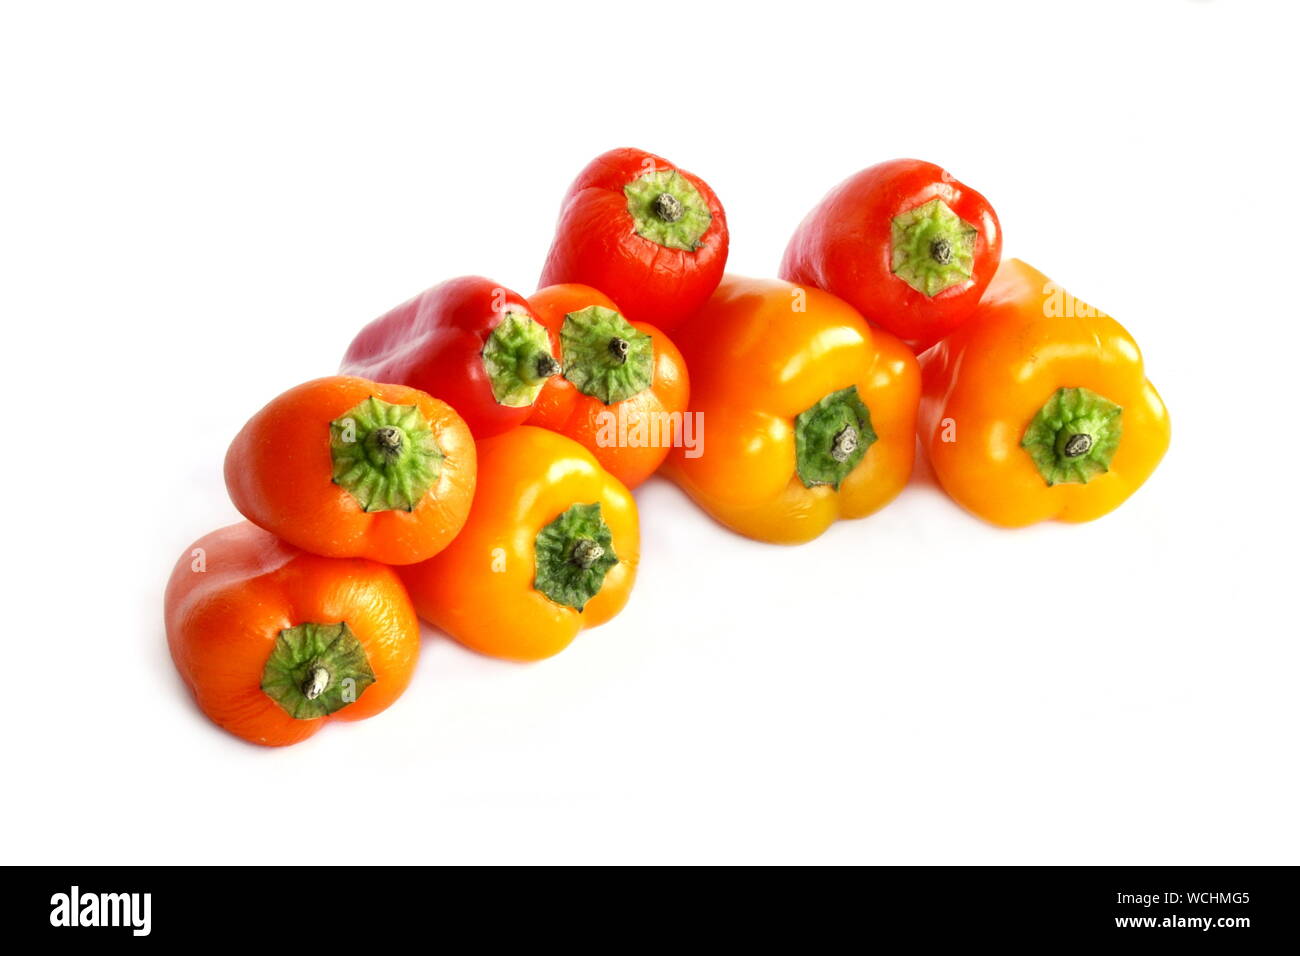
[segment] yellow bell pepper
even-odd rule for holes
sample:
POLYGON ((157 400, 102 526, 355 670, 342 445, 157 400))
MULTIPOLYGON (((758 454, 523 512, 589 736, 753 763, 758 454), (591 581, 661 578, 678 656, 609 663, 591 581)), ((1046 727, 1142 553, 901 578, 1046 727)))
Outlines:
POLYGON ((607 622, 623 608, 630 594, 639 561, 639 526, 635 501, 625 486, 601 467, 590 451, 565 436, 525 424, 478 443, 479 480, 467 523, 449 547, 430 560, 398 569, 419 615, 461 643, 486 655, 527 662, 554 655, 569 645, 581 631, 607 622))
POLYGON ((677 344, 686 358, 692 381, 691 411, 701 415, 703 449, 674 448, 665 464, 665 472, 717 521, 746 536, 775 543, 803 543, 819 535, 837 519, 863 517, 880 509, 900 492, 912 471, 915 441, 914 433, 920 383, 919 367, 910 350, 891 334, 870 327, 853 307, 830 293, 777 280, 726 276, 703 310, 678 332, 677 344))
POLYGON ((1016 527, 1050 519, 1076 523, 1094 519, 1118 507, 1151 475, 1168 447, 1171 429, 1165 405, 1146 376, 1139 347, 1125 329, 1108 315, 1072 297, 1036 269, 1017 259, 1004 260, 974 316, 922 356, 923 378, 920 436, 941 486, 962 507, 997 526, 1016 527))

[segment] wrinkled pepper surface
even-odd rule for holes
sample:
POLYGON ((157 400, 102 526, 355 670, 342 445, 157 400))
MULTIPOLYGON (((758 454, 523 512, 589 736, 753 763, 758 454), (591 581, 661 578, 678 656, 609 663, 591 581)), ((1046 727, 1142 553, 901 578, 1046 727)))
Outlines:
POLYGON ((524 423, 545 381, 560 370, 545 330, 533 319, 525 298, 492 280, 474 275, 449 280, 433 287, 370 323, 353 339, 340 368, 344 374, 414 387, 450 404, 465 419, 475 438, 489 437, 524 423))
POLYGON ((302 549, 328 557, 366 557, 392 565, 426 560, 447 545, 467 519, 476 479, 476 446, 464 421, 445 403, 411 387, 379 384, 355 377, 335 376, 309 381, 282 394, 254 415, 232 442, 225 461, 225 479, 233 503, 245 517, 302 549))
POLYGON ((592 454, 574 441, 551 431, 526 425, 479 443, 480 479, 466 527, 447 549, 431 560, 398 569, 421 616, 466 646, 490 656, 520 661, 542 659, 565 649, 581 630, 603 624, 620 611, 628 599, 639 561, 639 528, 635 501, 622 483, 602 469, 592 454))
POLYGON ((359 720, 375 715, 392 704, 407 686, 419 654, 419 621, 396 572, 382 564, 364 559, 334 559, 308 554, 245 521, 202 537, 178 559, 165 593, 165 617, 168 642, 175 665, 203 713, 224 729, 248 741, 269 746, 291 745, 317 733, 328 720, 359 720))
POLYGON ((543 287, 563 283, 582 283, 599 289, 619 303, 630 322, 649 322, 670 332, 700 309, 722 277, 728 252, 729 234, 722 205, 705 181, 662 158, 639 149, 623 148, 603 153, 582 170, 564 197, 556 233, 538 284, 543 287))
POLYGON ((972 513, 998 526, 1017 527, 1049 519, 1078 523, 1094 519, 1118 507, 1151 475, 1169 446, 1170 424, 1165 405, 1146 376, 1139 348, 1127 331, 1108 315, 1076 299, 1031 266, 1015 259, 1004 261, 974 317, 923 356, 923 392, 919 431, 938 481, 953 499, 972 513))
POLYGON ((986 199, 931 162, 903 158, 868 167, 836 186, 800 223, 786 249, 780 272, 782 278, 828 290, 852 304, 871 322, 898 336, 919 353, 940 339, 972 314, 996 270, 1001 256, 1001 234, 997 217, 986 199))
POLYGON ((749 279, 728 275, 698 317, 677 336, 692 374, 691 411, 702 414, 703 455, 691 458, 683 448, 670 451, 664 471, 715 519, 743 535, 775 543, 800 543, 818 536, 837 519, 863 517, 880 509, 902 490, 913 468, 919 371, 915 357, 898 338, 870 326, 852 306, 827 292, 770 279, 749 279))
POLYGON ((549 379, 538 398, 528 423, 564 434, 588 449, 603 467, 630 488, 636 487, 659 468, 675 438, 681 439, 681 414, 687 406, 689 387, 685 362, 668 335, 648 323, 629 323, 612 300, 597 290, 577 283, 546 287, 528 298, 535 318, 550 331, 554 353, 559 356, 563 373, 549 379))

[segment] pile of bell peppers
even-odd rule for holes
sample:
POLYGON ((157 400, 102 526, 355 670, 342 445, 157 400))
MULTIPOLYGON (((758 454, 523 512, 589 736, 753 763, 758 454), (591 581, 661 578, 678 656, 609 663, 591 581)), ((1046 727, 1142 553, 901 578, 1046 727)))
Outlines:
POLYGON ((165 620, 172 658, 202 712, 230 733, 262 745, 288 745, 306 739, 331 720, 366 719, 391 705, 407 687, 420 651, 420 618, 475 652, 519 662, 548 658, 624 609, 640 562, 639 518, 632 490, 660 470, 721 525, 762 542, 807 543, 840 519, 865 517, 888 505, 908 484, 919 444, 944 492, 973 515, 1002 527, 1092 520, 1118 507, 1151 475, 1169 445, 1169 418, 1132 337, 1110 316, 1076 299, 1028 264, 1001 257, 1002 229, 989 201, 936 165, 906 158, 868 167, 833 188, 794 230, 774 279, 724 275, 730 237, 722 204, 707 182, 656 154, 617 148, 588 163, 566 193, 536 293, 525 296, 487 277, 444 280, 364 326, 346 349, 338 373, 291 387, 253 414, 228 447, 224 472, 231 501, 246 520, 202 537, 181 555, 165 591, 165 620))

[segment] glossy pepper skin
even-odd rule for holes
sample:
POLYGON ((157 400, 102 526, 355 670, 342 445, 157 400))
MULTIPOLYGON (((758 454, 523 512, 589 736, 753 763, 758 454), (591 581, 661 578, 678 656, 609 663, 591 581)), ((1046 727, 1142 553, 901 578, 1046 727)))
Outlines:
POLYGON ((326 557, 364 557, 390 564, 414 563, 435 555, 456 535, 468 516, 476 475, 476 448, 467 426, 450 406, 418 390, 399 385, 379 384, 355 377, 335 376, 306 382, 278 396, 251 418, 230 445, 225 462, 225 478, 232 501, 245 517, 300 548, 326 557))
POLYGON ((639 530, 636 505, 627 488, 601 468, 590 452, 571 440, 546 429, 524 426, 479 444, 480 480, 469 522, 449 548, 430 561, 399 569, 420 616, 468 647, 493 657, 529 662, 554 655, 568 646, 580 631, 604 623, 620 611, 628 599, 639 560, 639 530))
POLYGON ((486 277, 468 276, 448 280, 429 289, 368 324, 354 339, 343 358, 341 373, 417 388, 450 404, 465 419, 475 438, 491 437, 523 423, 532 412, 532 404, 546 379, 559 369, 549 351, 544 331, 534 322, 525 298, 486 277))
POLYGON ((920 373, 915 357, 895 336, 870 327, 851 306, 829 293, 776 280, 743 278, 728 275, 694 323, 678 339, 692 373, 691 410, 703 416, 704 453, 692 458, 684 447, 671 450, 664 471, 716 520, 746 536, 773 543, 796 544, 816 538, 837 519, 862 517, 878 511, 902 490, 912 470, 920 373))
POLYGON ((680 418, 688 403, 689 382, 683 357, 666 333, 647 323, 627 323, 612 299, 592 288, 576 283, 543 288, 528 298, 535 317, 550 333, 553 353, 560 357, 563 373, 547 380, 527 423, 552 430, 575 440, 593 454, 602 467, 632 489, 658 470, 681 427, 680 418))
POLYGON ((939 483, 954 500, 975 515, 1002 527, 1018 527, 1050 519, 1074 522, 1090 521, 1118 507, 1151 475, 1168 447, 1171 426, 1163 401, 1146 377, 1139 347, 1123 327, 1111 317, 1074 298, 1029 265, 1013 258, 1003 263, 974 317, 922 357, 923 385, 919 432, 939 483))
POLYGON ((638 149, 622 148, 603 153, 582 170, 564 197, 556 232, 538 286, 575 282, 599 288, 620 304, 630 322, 649 322, 670 333, 695 314, 709 297, 723 275, 728 251, 729 236, 723 207, 707 183, 661 157, 638 149))
POLYGON ((373 716, 393 703, 407 686, 419 654, 419 621, 399 578, 389 567, 363 559, 330 559, 304 553, 246 521, 205 535, 179 558, 166 589, 165 614, 168 643, 175 665, 203 713, 224 729, 250 742, 268 746, 291 745, 314 735, 330 720, 359 720, 373 716))
POLYGON ((789 241, 780 269, 781 278, 827 290, 851 303, 871 322, 896 335, 919 353, 959 326, 974 311, 1000 260, 1002 240, 997 216, 986 199, 932 163, 903 158, 867 167, 836 186, 804 219, 789 241))

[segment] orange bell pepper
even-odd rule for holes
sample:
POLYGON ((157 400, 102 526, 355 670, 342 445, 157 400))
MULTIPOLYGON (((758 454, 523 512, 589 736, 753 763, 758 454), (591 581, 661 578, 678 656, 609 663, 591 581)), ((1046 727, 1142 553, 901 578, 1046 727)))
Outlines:
POLYGON ((527 299, 535 319, 549 331, 555 355, 561 355, 562 374, 547 379, 527 423, 559 432, 586 447, 606 470, 633 489, 658 469, 675 439, 679 439, 689 391, 685 362, 675 345, 662 331, 647 323, 628 323, 614 302, 596 289, 581 284, 563 284, 543 288, 527 299))
POLYGON ((181 556, 172 574, 165 595, 166 630, 173 661, 203 713, 226 730, 246 740, 268 746, 292 745, 313 735, 329 720, 359 720, 375 715, 393 703, 408 685, 419 653, 419 621, 398 576, 389 567, 364 559, 331 559, 305 553, 246 521, 205 535, 181 556))
POLYGON ((257 413, 235 438, 225 460, 225 478, 233 503, 246 518, 301 548, 328 557, 365 557, 391 564, 415 563, 435 555, 456 535, 468 516, 476 475, 475 447, 466 423, 447 404, 416 389, 398 385, 382 385, 355 377, 335 376, 312 381, 286 391, 257 413))
POLYGON ((1139 348, 1127 331, 1113 318, 1072 297, 1037 270, 1017 259, 1004 260, 973 317, 923 356, 923 393, 919 431, 940 485, 962 507, 997 526, 1016 527, 1050 519, 1076 523, 1094 519, 1118 507, 1151 475, 1169 446, 1170 422, 1161 398, 1146 377, 1139 348))
POLYGON ((920 370, 911 351, 895 336, 869 326, 852 306, 827 292, 770 279, 750 279, 728 275, 693 323, 677 335, 692 375, 691 410, 702 415, 703 450, 696 458, 685 449, 671 450, 664 471, 717 520, 745 536, 777 543, 801 543, 817 537, 837 519, 867 516, 891 501, 906 484, 913 465, 920 370))
POLYGON ((602 469, 591 453, 570 439, 547 430, 525 425, 479 443, 479 481, 468 522, 449 547, 431 560, 398 569, 421 616, 464 645, 491 656, 520 661, 542 659, 563 650, 581 630, 603 624, 620 611, 628 599, 639 560, 639 529, 635 501, 622 483, 602 469))

